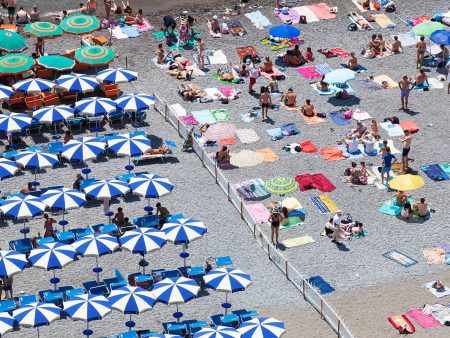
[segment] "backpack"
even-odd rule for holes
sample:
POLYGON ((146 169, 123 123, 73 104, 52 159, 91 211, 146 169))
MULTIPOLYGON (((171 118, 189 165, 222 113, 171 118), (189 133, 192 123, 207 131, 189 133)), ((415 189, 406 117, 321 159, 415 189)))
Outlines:
POLYGON ((396 9, 395 5, 392 1, 388 3, 384 6, 386 12, 388 13, 392 13, 396 11, 396 9))
POLYGON ((347 28, 349 31, 356 31, 358 30, 358 26, 354 23, 350 23, 347 28))
POLYGON ((307 24, 307 21, 306 16, 302 15, 300 15, 299 19, 299 23, 302 24, 307 24))

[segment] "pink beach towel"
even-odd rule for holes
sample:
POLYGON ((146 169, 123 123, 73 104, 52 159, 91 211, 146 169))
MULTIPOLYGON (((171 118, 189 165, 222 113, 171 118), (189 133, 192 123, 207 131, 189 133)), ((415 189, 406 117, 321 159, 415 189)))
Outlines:
POLYGON ((260 74, 266 78, 270 80, 272 75, 278 76, 285 75, 275 67, 272 67, 273 71, 270 73, 264 72, 260 70, 260 74))
POLYGON ((417 308, 419 309, 413 309, 407 312, 407 315, 417 322, 421 327, 427 329, 427 328, 438 327, 442 325, 431 315, 428 315, 423 313, 421 308, 417 308))
POLYGON ((247 209, 248 209, 258 224, 262 224, 268 222, 270 215, 270 214, 267 208, 261 203, 256 203, 254 204, 246 204, 247 209))
POLYGON ((297 68, 298 73, 299 73, 304 77, 307 79, 320 78, 322 78, 323 75, 317 71, 317 69, 313 66, 304 66, 306 67, 301 67, 297 68))
POLYGON ((350 53, 344 51, 339 47, 335 47, 337 48, 333 48, 327 49, 331 52, 337 55, 337 57, 350 57, 350 53))
POLYGON ((219 146, 222 146, 235 145, 237 142, 234 136, 231 136, 231 137, 224 139, 223 139, 216 141, 219 146))
POLYGON ((332 19, 336 18, 336 14, 330 13, 329 12, 329 6, 325 3, 317 3, 319 4, 310 5, 308 6, 317 17, 319 20, 323 20, 332 19))
POLYGON ((231 96, 233 91, 233 87, 229 86, 221 86, 223 87, 219 87, 219 91, 224 95, 227 97, 230 97, 231 96))
POLYGON ((144 31, 152 30, 153 28, 153 27, 148 21, 144 19, 142 24, 138 24, 132 25, 141 32, 146 32, 144 31))
POLYGON ((188 125, 197 125, 199 124, 197 120, 191 115, 187 116, 179 116, 179 119, 183 124, 188 125))
POLYGON ((275 16, 277 16, 284 22, 290 20, 292 21, 292 24, 297 24, 299 23, 299 19, 300 17, 297 11, 292 8, 290 8, 287 15, 280 12, 282 11, 276 10, 275 11, 275 16))

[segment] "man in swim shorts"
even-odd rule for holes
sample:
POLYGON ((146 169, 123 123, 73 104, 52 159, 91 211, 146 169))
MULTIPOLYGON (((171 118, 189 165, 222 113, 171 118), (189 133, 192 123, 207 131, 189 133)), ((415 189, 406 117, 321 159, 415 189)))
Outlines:
POLYGON ((402 158, 402 167, 403 171, 406 171, 408 167, 409 161, 409 157, 408 157, 412 140, 412 136, 409 129, 404 130, 404 137, 400 137, 400 142, 403 143, 402 158))
POLYGON ((398 84, 401 91, 401 101, 402 107, 398 110, 408 110, 408 99, 410 92, 414 87, 414 84, 409 80, 408 76, 403 76, 403 78, 398 84))
POLYGON ((417 53, 416 64, 417 69, 420 69, 423 65, 423 60, 425 55, 426 49, 426 45, 425 38, 424 36, 420 36, 420 42, 419 40, 416 44, 417 53))
POLYGON ((382 162, 381 179, 382 183, 383 186, 385 181, 384 179, 385 173, 386 175, 386 183, 389 183, 391 167, 392 167, 392 163, 396 161, 396 157, 395 156, 391 154, 391 151, 389 147, 386 147, 386 153, 383 157, 382 162))
POLYGON ((6 3, 7 8, 8 12, 8 19, 10 24, 14 23, 13 22, 16 10, 16 0, 7 0, 6 3))

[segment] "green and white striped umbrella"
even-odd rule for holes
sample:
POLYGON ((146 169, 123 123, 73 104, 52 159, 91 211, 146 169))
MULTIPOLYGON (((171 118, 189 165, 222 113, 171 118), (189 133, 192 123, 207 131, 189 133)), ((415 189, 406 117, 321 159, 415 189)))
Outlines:
POLYGON ((0 30, 0 50, 10 53, 13 52, 21 52, 27 48, 27 44, 24 38, 19 34, 18 33, 5 30, 0 30))
POLYGON ((0 58, 0 73, 11 75, 22 73, 29 70, 34 66, 35 62, 33 58, 24 54, 10 54, 0 58))
POLYGON ((80 14, 76 14, 68 17, 63 20, 60 25, 61 27, 66 33, 71 34, 78 35, 90 33, 100 28, 100 21, 95 17, 90 15, 80 14))
POLYGON ((37 61, 38 64, 46 68, 55 70, 60 71, 70 70, 74 67, 75 63, 76 62, 72 59, 59 55, 46 55, 38 58, 37 61))
POLYGON ((270 193, 280 195, 285 195, 293 192, 297 190, 298 188, 298 183, 294 180, 290 178, 286 177, 277 177, 266 181, 265 184, 265 189, 269 191, 270 193))
POLYGON ((97 46, 93 46, 83 47, 76 50, 75 53, 75 59, 81 63, 82 63, 94 66, 106 65, 113 61, 115 55, 114 51, 109 48, 101 46, 97 46))
POLYGON ((59 37, 63 35, 63 31, 61 27, 55 24, 49 22, 45 22, 44 21, 40 22, 36 22, 28 24, 24 27, 24 31, 34 35, 35 36, 39 38, 48 39, 59 37))

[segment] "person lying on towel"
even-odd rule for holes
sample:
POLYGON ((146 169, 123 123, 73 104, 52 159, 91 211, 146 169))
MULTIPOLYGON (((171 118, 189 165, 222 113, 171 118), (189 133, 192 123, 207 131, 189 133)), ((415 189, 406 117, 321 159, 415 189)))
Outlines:
POLYGON ((235 78, 231 71, 227 68, 220 68, 222 69, 218 69, 217 74, 219 74, 221 82, 222 81, 232 82, 235 78))
POLYGON ((144 153, 144 157, 146 155, 159 155, 170 154, 173 152, 163 144, 159 148, 155 149, 150 149, 144 153))

